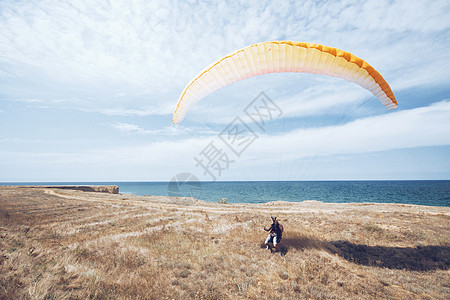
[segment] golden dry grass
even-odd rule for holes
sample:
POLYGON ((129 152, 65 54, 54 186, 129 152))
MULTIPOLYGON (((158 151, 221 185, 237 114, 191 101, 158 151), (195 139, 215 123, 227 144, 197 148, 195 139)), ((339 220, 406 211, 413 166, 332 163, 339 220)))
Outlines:
POLYGON ((358 299, 367 298, 418 299, 448 299, 450 292, 450 208, 386 204, 325 204, 313 201, 294 203, 278 202, 258 205, 205 203, 194 199, 104 194, 52 189, 0 187, 0 298, 49 299, 248 299, 358 299), (266 234, 261 227, 269 225, 271 215, 276 215, 286 229, 282 244, 283 255, 273 254, 261 247, 266 234))

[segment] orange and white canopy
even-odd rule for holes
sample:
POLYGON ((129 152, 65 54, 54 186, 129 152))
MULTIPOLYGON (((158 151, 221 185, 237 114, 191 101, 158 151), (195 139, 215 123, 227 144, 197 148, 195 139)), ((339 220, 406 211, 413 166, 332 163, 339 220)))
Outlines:
POLYGON ((287 41, 274 41, 255 44, 244 48, 222 58, 206 68, 191 80, 182 93, 178 101, 173 117, 173 123, 178 124, 183 120, 190 108, 208 94, 224 86, 246 78, 269 73, 293 72, 302 73, 317 73, 345 79, 358 84, 371 92, 390 110, 399 107, 391 89, 379 72, 363 60, 349 53, 339 49, 318 44, 287 41))

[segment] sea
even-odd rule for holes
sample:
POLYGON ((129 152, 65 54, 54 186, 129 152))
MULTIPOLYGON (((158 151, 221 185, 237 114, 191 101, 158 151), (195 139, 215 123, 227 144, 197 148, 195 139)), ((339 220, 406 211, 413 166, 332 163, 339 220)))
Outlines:
POLYGON ((411 204, 433 206, 450 206, 450 180, 392 181, 375 181, 240 181, 192 182, 188 181, 166 182, 28 182, 0 183, 0 185, 118 185, 120 193, 140 195, 191 197, 210 202, 226 201, 228 203, 265 203, 275 201, 301 202, 307 200, 314 200, 329 203, 386 203, 411 204))

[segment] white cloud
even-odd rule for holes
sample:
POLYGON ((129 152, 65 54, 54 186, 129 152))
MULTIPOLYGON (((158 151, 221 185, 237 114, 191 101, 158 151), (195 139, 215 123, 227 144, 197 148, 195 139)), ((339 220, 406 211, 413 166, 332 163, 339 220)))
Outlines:
MULTIPOLYGON (((301 129, 277 136, 264 136, 253 144, 254 158, 260 155, 277 160, 281 144, 285 149, 285 159, 294 160, 302 157, 374 152, 408 148, 432 146, 450 145, 450 126, 443 126, 450 118, 450 102, 442 101, 429 106, 402 111, 393 112, 350 122, 343 125, 318 128, 301 129)), ((249 150, 249 155, 253 154, 249 150)))
POLYGON ((107 115, 120 116, 144 116, 159 115, 163 115, 172 114, 174 109, 172 105, 165 104, 160 106, 152 106, 154 107, 147 106, 142 108, 130 109, 118 107, 95 110, 94 111, 107 115))
POLYGON ((373 97, 370 93, 360 88, 353 86, 350 84, 344 84, 341 86, 332 85, 330 86, 316 87, 308 89, 294 96, 286 97, 284 99, 280 100, 278 105, 285 108, 283 112, 283 117, 300 117, 318 115, 328 114, 339 111, 339 107, 344 107, 350 104, 354 105, 363 102, 365 99, 373 97))
POLYGON ((153 135, 172 135, 175 133, 174 130, 169 127, 159 130, 150 130, 144 129, 137 125, 128 123, 122 123, 118 122, 120 123, 111 124, 111 128, 112 127, 122 132, 126 132, 130 133, 141 134, 148 135, 146 134, 153 135))
POLYGON ((353 114, 361 111, 353 111, 360 105, 370 102, 378 106, 385 111, 384 107, 376 97, 368 91, 356 84, 341 79, 313 74, 270 74, 257 78, 249 79, 251 87, 247 89, 245 83, 241 81, 215 92, 198 103, 189 111, 184 122, 197 122, 205 124, 225 124, 231 122, 237 115, 247 122, 253 122, 244 113, 245 108, 263 91, 282 111, 280 118, 297 118, 315 116, 319 116, 349 113, 351 109, 353 114))
MULTIPOLYGON (((272 2, 251 1, 241 2, 222 2, 121 0, 106 2, 102 0, 82 1, 0 1, 0 87, 2 99, 18 100, 13 107, 47 107, 101 113, 109 126, 124 133, 122 142, 128 145, 128 136, 145 135, 142 141, 164 139, 177 135, 177 142, 165 141, 144 146, 136 146, 72 153, 72 148, 56 153, 50 151, 32 154, 19 151, 1 154, 2 161, 17 165, 54 163, 81 162, 98 166, 107 158, 124 165, 130 162, 136 166, 157 166, 162 170, 170 162, 189 169, 193 158, 211 139, 214 130, 200 130, 196 127, 166 127, 165 118, 152 118, 153 127, 139 126, 130 117, 144 117, 170 115, 183 88, 201 69, 225 55, 253 43, 271 40, 292 40, 321 43, 346 50, 366 60, 384 76, 396 95, 410 94, 409 89, 428 91, 437 87, 445 90, 449 86, 450 48, 448 37, 450 4, 447 0, 427 1, 359 1, 355 0, 272 2), (186 134, 194 138, 181 140, 186 134)), ((429 107, 430 99, 415 99, 409 102, 418 109, 388 113, 335 127, 325 122, 324 127, 298 130, 278 136, 262 136, 246 153, 247 163, 261 155, 276 160, 277 144, 288 144, 287 158, 294 159, 310 155, 329 155, 448 144, 448 102, 441 102, 429 107), (328 137, 331 148, 323 146, 328 137)), ((283 117, 309 117, 344 106, 357 105, 372 96, 361 87, 316 79, 302 81, 306 76, 299 75, 298 79, 281 80, 261 77, 234 84, 216 92, 195 107, 191 113, 207 123, 227 123, 242 112, 242 108, 263 90, 285 111, 283 117)), ((9 132, 10 137, 24 138, 18 130, 9 132)), ((398 98, 401 109, 410 99, 398 98)))
MULTIPOLYGON (((261 135, 243 154, 239 164, 247 165, 256 168, 262 164, 278 163, 282 160, 287 162, 309 157, 326 157, 343 154, 366 153, 420 147, 450 145, 450 126, 443 126, 450 118, 450 102, 442 101, 430 106, 401 111, 395 111, 350 122, 343 125, 307 128, 308 129, 298 129, 278 135, 261 135)), ((221 141, 217 138, 211 139, 200 138, 180 141, 172 144, 171 150, 175 157, 180 157, 182 161, 186 160, 187 149, 193 149, 191 143, 198 146, 196 151, 189 153, 189 156, 198 154, 211 140, 220 145, 221 141)))
POLYGON ((14 99, 14 101, 19 102, 31 104, 35 103, 35 104, 39 103, 43 103, 44 101, 45 100, 37 99, 14 99))
POLYGON ((112 127, 119 130, 120 131, 125 132, 129 132, 146 133, 146 130, 143 129, 138 126, 133 124, 123 123, 117 123, 115 124, 111 124, 112 127))
POLYGON ((148 130, 150 129, 145 129, 135 124, 126 123, 118 122, 119 123, 110 124, 111 127, 120 131, 135 134, 151 135, 160 136, 175 136, 188 135, 192 136, 205 135, 209 135, 216 134, 216 132, 202 129, 201 130, 193 128, 189 128, 184 126, 176 126, 174 125, 165 127, 161 129, 156 129, 148 130))
MULTIPOLYGON (((124 174, 125 178, 133 178, 137 174, 141 176, 158 174, 160 179, 169 178, 180 171, 190 171, 198 174, 202 171, 195 166, 194 156, 198 156, 201 151, 212 141, 223 150, 228 152, 231 159, 237 160, 235 165, 251 173, 258 172, 262 164, 279 166, 280 162, 288 163, 307 157, 332 157, 336 155, 375 152, 409 148, 445 145, 450 145, 450 126, 441 126, 450 119, 450 102, 443 101, 426 107, 394 112, 355 121, 339 126, 296 130, 277 136, 262 136, 244 152, 240 158, 236 158, 216 136, 202 137, 195 137, 173 141, 164 141, 138 146, 123 146, 107 149, 100 149, 83 152, 69 153, 57 153, 53 152, 33 153, 16 151, 16 152, 1 152, 2 166, 15 161, 21 166, 39 166, 44 164, 47 168, 54 165, 67 166, 71 168, 75 165, 89 169, 121 170, 122 168, 134 171, 124 174)), ((145 130, 133 124, 122 123, 116 125, 117 129, 134 132, 145 130)))
MULTIPOLYGON (((310 1, 279 4, 254 2, 249 4, 229 3, 207 3, 191 4, 182 2, 152 1, 115 1, 109 4, 99 0, 87 2, 43 1, 38 5, 32 2, 2 2, 0 20, 2 63, 15 64, 15 71, 33 69, 37 76, 45 73, 52 81, 103 89, 131 89, 151 93, 155 90, 171 93, 174 89, 179 93, 192 76, 221 56, 252 43, 277 39, 288 39, 324 43, 353 52, 378 68, 390 79, 394 78, 395 86, 403 87, 401 82, 414 76, 395 71, 406 68, 427 82, 436 82, 436 77, 422 70, 427 66, 433 71, 447 68, 435 68, 450 60, 445 47, 432 47, 434 41, 441 44, 446 41, 434 34, 444 34, 450 26, 448 1, 398 1, 394 3, 386 1, 344 1, 322 2, 310 1)), ((447 82, 447 76, 442 76, 437 80, 447 82)), ((23 77, 30 72, 21 72, 23 77)))

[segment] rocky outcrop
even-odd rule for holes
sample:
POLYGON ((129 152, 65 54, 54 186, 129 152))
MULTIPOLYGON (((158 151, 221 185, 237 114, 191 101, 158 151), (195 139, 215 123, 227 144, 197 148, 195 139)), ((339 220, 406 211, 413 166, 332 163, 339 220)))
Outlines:
POLYGON ((119 192, 119 188, 117 185, 113 185, 111 186, 90 186, 93 190, 91 191, 96 192, 98 192, 114 194, 118 194, 119 192))
MULTIPOLYGON (((117 185, 105 186, 79 186, 73 185, 75 186, 33 186, 31 187, 40 188, 48 188, 61 189, 76 190, 80 190, 86 192, 98 192, 103 193, 118 194, 119 192, 119 188, 117 185)), ((25 187, 29 187, 31 186, 27 186, 25 187)))

